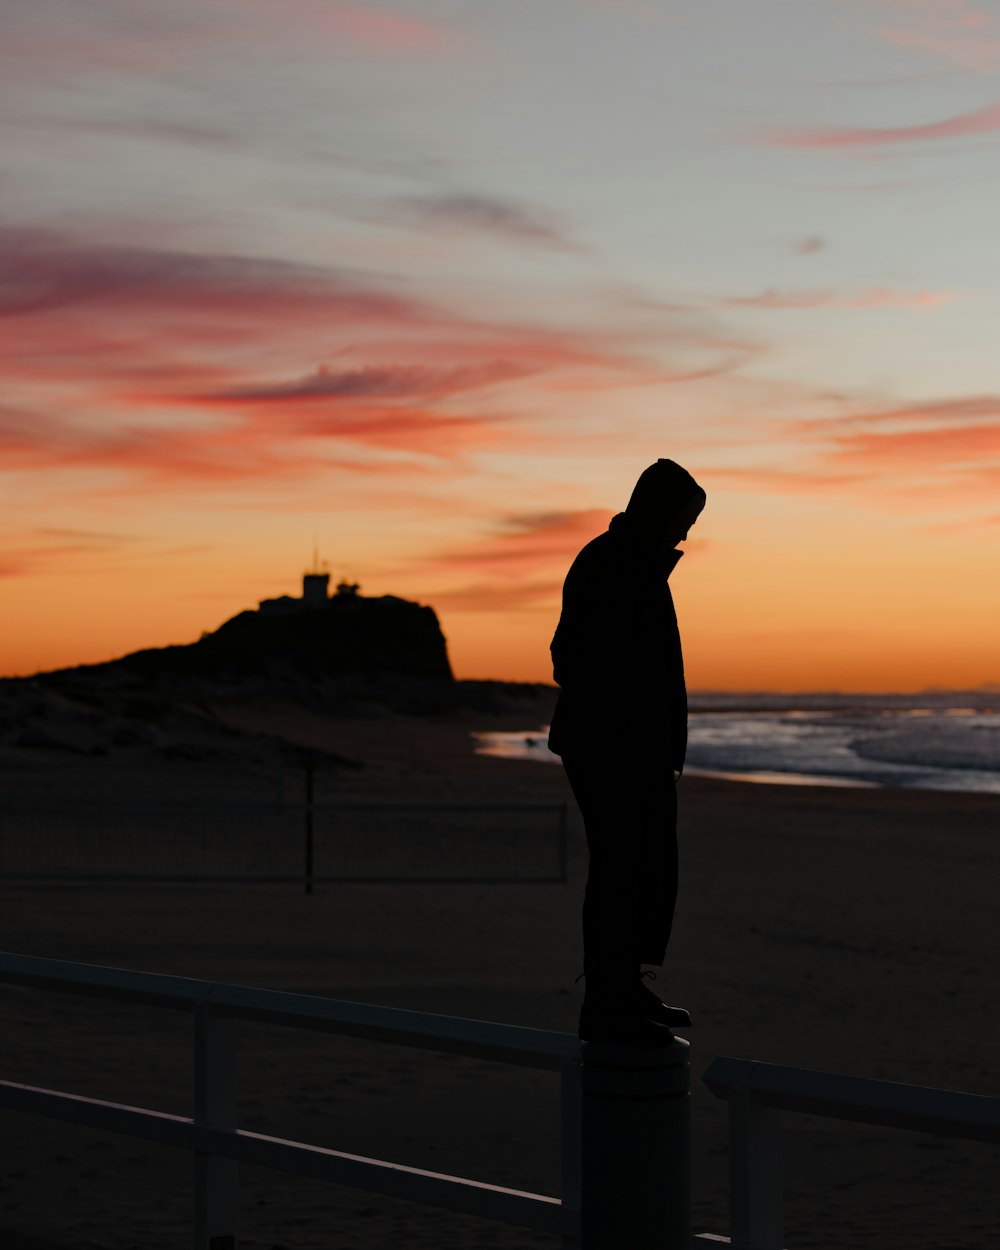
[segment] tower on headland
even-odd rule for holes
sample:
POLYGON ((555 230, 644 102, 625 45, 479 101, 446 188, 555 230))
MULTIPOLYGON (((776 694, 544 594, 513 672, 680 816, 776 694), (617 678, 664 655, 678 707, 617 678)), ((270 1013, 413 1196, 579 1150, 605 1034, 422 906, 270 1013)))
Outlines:
POLYGON ((305 607, 324 607, 329 599, 328 589, 330 577, 329 573, 306 572, 303 576, 303 586, 302 601, 305 607))
POLYGON ((389 594, 372 597, 361 595, 359 583, 341 577, 331 595, 329 566, 314 553, 312 564, 303 575, 301 597, 288 595, 261 600, 257 611, 249 610, 239 613, 197 644, 199 660, 208 665, 226 665, 256 674, 275 671, 283 664, 291 671, 310 675, 395 675, 453 681, 445 637, 433 608, 389 594))
POLYGON ((326 608, 330 602, 329 588, 330 576, 326 562, 320 563, 317 549, 314 545, 312 565, 302 576, 302 598, 286 596, 259 601, 259 611, 266 614, 294 612, 306 609, 326 608))
POLYGON ((323 607, 328 603, 330 573, 319 563, 318 549, 314 543, 313 558, 311 568, 303 574, 303 585, 302 602, 304 607, 323 607))

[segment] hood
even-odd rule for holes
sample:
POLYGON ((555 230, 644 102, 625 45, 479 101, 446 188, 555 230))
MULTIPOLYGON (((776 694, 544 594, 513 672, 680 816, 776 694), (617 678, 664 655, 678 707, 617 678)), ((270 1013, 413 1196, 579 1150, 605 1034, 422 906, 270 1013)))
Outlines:
POLYGON ((670 459, 660 459, 642 472, 634 488, 625 512, 631 528, 641 529, 651 536, 659 536, 669 521, 679 514, 696 496, 705 496, 705 491, 683 467, 670 459))

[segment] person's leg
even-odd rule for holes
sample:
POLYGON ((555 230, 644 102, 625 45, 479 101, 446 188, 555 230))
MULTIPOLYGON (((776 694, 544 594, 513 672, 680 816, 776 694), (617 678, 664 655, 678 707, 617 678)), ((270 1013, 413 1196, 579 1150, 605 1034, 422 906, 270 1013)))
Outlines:
POLYGON ((643 838, 640 879, 642 895, 639 910, 639 963, 662 966, 671 933, 678 888, 677 806, 676 785, 671 776, 663 776, 654 783, 648 794, 642 822, 643 838))
POLYGON ((648 905, 658 906, 665 893, 663 886, 652 890, 642 877, 658 854, 649 850, 656 837, 647 827, 663 804, 651 806, 633 761, 592 756, 577 757, 562 761, 584 821, 589 853, 589 867, 583 909, 584 966, 586 992, 580 1020, 580 1034, 586 1039, 645 1045, 663 1044, 671 1038, 665 1021, 652 1021, 642 1009, 639 976, 640 958, 645 948, 662 937, 662 925, 642 914, 648 905))
POLYGON ((588 872, 583 905, 584 970, 588 977, 604 979, 625 968, 638 975, 640 948, 640 910, 642 899, 641 869, 644 844, 642 804, 635 799, 634 778, 625 775, 625 769, 599 756, 578 756, 562 761, 584 822, 589 855, 588 872))

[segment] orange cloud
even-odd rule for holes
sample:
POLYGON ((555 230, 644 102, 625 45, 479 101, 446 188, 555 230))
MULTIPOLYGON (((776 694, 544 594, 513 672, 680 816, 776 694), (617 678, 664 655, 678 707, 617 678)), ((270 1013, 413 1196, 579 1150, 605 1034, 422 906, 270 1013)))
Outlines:
POLYGON ((710 495, 717 481, 721 490, 732 489, 761 493, 814 495, 825 490, 835 491, 856 486, 871 475, 859 472, 824 471, 820 468, 786 469, 764 465, 741 467, 715 467, 699 472, 699 480, 703 480, 710 495))
POLYGON ((453 570, 457 569, 489 571, 491 575, 518 579, 540 570, 550 571, 553 561, 567 561, 588 541, 606 529, 612 513, 598 508, 535 514, 524 514, 503 518, 499 523, 497 532, 475 545, 441 553, 434 562, 453 570))
POLYGON ((541 609, 551 610, 553 605, 558 603, 562 582, 561 578, 509 584, 499 584, 492 582, 473 583, 456 589, 439 589, 426 596, 428 601, 450 613, 496 614, 507 612, 530 611, 541 609))
POLYGON ((760 142, 773 146, 819 149, 882 146, 903 143, 930 141, 1000 131, 1000 102, 979 109, 937 122, 904 127, 832 128, 769 127, 757 136, 760 142))
MULTIPOLYGON (((976 419, 1000 419, 1000 396, 985 395, 948 398, 882 408, 867 409, 851 414, 844 414, 838 418, 838 424, 876 424, 901 421, 928 421, 933 422, 976 419)), ((828 422, 809 422, 801 424, 798 428, 805 430, 830 429, 828 422)))
POLYGON ((835 459, 878 467, 889 464, 900 469, 922 468, 928 465, 938 466, 944 471, 978 461, 983 457, 1000 455, 1000 424, 963 426, 887 433, 878 432, 862 433, 835 438, 836 449, 832 454, 835 459))

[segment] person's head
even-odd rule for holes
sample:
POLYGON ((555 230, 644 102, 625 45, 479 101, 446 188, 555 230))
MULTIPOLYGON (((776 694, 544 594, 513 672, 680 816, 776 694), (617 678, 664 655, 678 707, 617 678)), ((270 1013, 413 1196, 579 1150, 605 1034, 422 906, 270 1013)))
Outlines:
POLYGON ((687 504, 667 523, 663 535, 663 543, 665 551, 673 550, 678 544, 686 539, 691 528, 696 522, 705 505, 707 497, 703 491, 691 498, 687 504))
POLYGON ((671 550, 684 540, 703 509, 707 498, 706 493, 690 474, 678 464, 668 459, 660 459, 641 473, 626 508, 626 515, 649 534, 650 538, 662 541, 665 550, 671 550))

